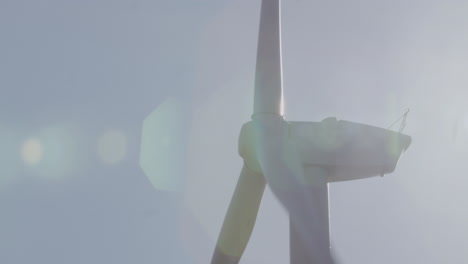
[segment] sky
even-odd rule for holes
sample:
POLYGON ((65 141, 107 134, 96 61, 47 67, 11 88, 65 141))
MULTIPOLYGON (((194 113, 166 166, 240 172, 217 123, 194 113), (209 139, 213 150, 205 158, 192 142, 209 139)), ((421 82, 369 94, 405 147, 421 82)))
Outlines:
MULTIPOLYGON (((202 0, 99 0, 95 1, 45 0, 0 0, 0 262, 9 264, 36 263, 208 263, 242 165, 236 149, 240 126, 249 120, 251 115, 260 1, 202 0)), ((331 236, 335 255, 341 264, 381 263, 464 263, 468 257, 468 213, 464 209, 468 200, 468 103, 468 78, 464 70, 468 67, 468 5, 462 1, 382 0, 328 1, 283 0, 282 5, 283 68, 286 120, 319 121, 329 116, 386 128, 409 108, 405 133, 412 136, 412 145, 402 156, 394 173, 382 177, 330 184, 331 236)), ((263 199, 255 229, 241 263, 289 263, 288 216, 268 189, 263 199)))

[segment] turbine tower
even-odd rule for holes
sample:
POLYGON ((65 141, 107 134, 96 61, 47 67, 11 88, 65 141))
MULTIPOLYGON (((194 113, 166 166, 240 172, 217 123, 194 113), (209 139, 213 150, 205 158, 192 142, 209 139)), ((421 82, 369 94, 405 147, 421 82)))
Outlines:
POLYGON ((266 183, 289 214, 290 222, 290 262, 294 264, 334 264, 330 247, 329 220, 328 184, 332 182, 354 180, 387 174, 393 172, 403 151, 409 147, 412 139, 407 135, 377 127, 341 120, 331 117, 319 122, 294 122, 286 121, 283 116, 283 100, 281 43, 280 0, 262 0, 258 43, 253 113, 251 121, 243 125, 239 139, 239 154, 245 161, 220 233, 212 260, 212 264, 238 264, 245 249, 254 226, 266 183))

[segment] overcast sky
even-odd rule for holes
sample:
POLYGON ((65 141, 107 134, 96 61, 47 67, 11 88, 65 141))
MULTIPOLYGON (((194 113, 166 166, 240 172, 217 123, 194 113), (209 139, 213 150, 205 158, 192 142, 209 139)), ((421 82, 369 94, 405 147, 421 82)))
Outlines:
MULTIPOLYGON (((242 165, 237 149, 238 133, 251 114, 260 1, 244 0, 132 0, 42 0, 0 0, 0 262, 9 264, 38 263, 62 264, 97 263, 208 263, 242 165), (153 167, 140 168, 140 157, 155 157, 153 167)), ((330 190, 332 241, 336 255, 342 264, 463 263, 468 259, 468 176, 468 47, 468 4, 462 1, 394 0, 322 1, 284 0, 282 4, 285 113, 287 120, 318 121, 330 116, 386 128, 410 107, 405 132, 414 138, 411 147, 403 154, 395 172, 384 177, 332 184, 330 190)), ((288 220, 285 212, 267 189, 255 229, 241 263, 288 263, 288 220)))

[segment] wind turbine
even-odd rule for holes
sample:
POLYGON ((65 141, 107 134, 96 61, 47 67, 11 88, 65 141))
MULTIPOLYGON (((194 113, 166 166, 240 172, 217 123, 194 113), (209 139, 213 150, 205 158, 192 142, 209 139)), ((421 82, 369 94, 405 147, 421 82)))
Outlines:
POLYGON ((290 263, 334 264, 330 248, 328 186, 330 182, 353 180, 387 174, 393 172, 402 152, 408 148, 412 139, 407 135, 385 129, 357 123, 327 118, 320 122, 288 122, 283 117, 283 100, 280 16, 280 0, 262 0, 258 43, 254 99, 254 109, 251 121, 242 126, 239 141, 239 154, 245 161, 221 230, 212 260, 212 264, 229 264, 238 263, 245 249, 254 226, 266 183, 289 214, 290 222, 290 263))

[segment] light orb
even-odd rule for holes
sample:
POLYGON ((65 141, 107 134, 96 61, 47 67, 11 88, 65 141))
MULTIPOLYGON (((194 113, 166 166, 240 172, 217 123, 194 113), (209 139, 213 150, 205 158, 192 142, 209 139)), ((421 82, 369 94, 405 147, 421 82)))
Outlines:
POLYGON ((102 134, 98 141, 98 150, 97 148, 99 158, 105 163, 110 164, 115 164, 123 160, 126 154, 127 146, 127 140, 125 135, 121 131, 115 130, 110 130, 102 134))
POLYGON ((37 139, 32 138, 27 140, 23 143, 21 150, 21 155, 24 162, 29 165, 35 165, 37 164, 42 160, 43 156, 43 148, 41 142, 37 139))

